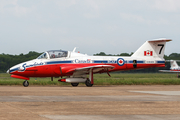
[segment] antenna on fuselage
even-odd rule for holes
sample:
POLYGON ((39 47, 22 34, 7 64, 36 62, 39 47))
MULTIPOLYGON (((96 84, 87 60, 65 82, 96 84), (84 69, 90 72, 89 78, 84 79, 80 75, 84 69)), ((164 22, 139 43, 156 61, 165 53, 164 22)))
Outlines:
POLYGON ((75 47, 72 52, 76 52, 75 51, 77 47, 75 47))

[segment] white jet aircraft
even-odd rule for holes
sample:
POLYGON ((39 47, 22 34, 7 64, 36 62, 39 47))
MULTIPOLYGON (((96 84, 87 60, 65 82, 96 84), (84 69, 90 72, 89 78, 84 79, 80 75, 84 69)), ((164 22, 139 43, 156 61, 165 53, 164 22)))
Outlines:
POLYGON ((161 72, 166 72, 173 73, 177 73, 177 77, 179 78, 180 76, 179 77, 180 70, 180 66, 178 66, 177 62, 180 62, 180 60, 167 60, 165 61, 170 62, 170 67, 171 65, 170 70, 158 70, 161 72))
POLYGON ((165 47, 166 42, 172 41, 169 39, 156 39, 158 40, 147 41, 131 56, 130 57, 120 56, 89 56, 85 54, 78 53, 74 51, 53 50, 45 52, 36 59, 29 61, 21 63, 10 68, 7 72, 13 75, 10 76, 12 77, 22 79, 24 79, 23 85, 26 87, 30 84, 29 83, 28 81, 30 77, 51 77, 52 80, 53 78, 54 77, 65 77, 67 78, 62 78, 57 81, 71 83, 72 86, 78 86, 79 83, 85 83, 87 87, 91 87, 94 83, 93 74, 100 73, 106 73, 110 76, 109 72, 118 71, 130 70, 147 68, 156 67, 165 67, 164 53, 165 47), (86 76, 89 75, 89 77, 86 76))

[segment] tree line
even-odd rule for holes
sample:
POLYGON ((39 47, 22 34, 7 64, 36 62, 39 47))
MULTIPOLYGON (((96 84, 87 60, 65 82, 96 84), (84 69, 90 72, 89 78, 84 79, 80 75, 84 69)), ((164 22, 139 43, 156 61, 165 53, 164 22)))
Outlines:
POLYGON ((35 51, 31 51, 27 54, 22 54, 22 53, 18 55, 14 55, 4 54, 5 53, 1 54, 0 55, 0 73, 4 73, 5 72, 11 67, 20 63, 30 60, 37 58, 40 54, 41 54, 43 53, 33 52, 35 51))
MULTIPOLYGON (((0 73, 4 73, 5 72, 11 67, 17 64, 30 60, 37 58, 40 54, 41 54, 43 53, 39 53, 34 51, 30 51, 30 52, 26 54, 13 55, 7 54, 3 54, 5 53, 0 54, 0 73)), ((159 69, 168 69, 170 68, 170 64, 167 62, 165 68, 151 68, 139 70, 123 71, 124 72, 129 72, 133 73, 138 72, 158 72, 159 69)), ((94 54, 94 56, 130 56, 134 53, 123 53, 115 55, 111 54, 107 54, 103 52, 98 53, 94 54)), ((168 56, 166 55, 163 57, 167 60, 180 60, 180 54, 178 53, 173 53, 168 56)))

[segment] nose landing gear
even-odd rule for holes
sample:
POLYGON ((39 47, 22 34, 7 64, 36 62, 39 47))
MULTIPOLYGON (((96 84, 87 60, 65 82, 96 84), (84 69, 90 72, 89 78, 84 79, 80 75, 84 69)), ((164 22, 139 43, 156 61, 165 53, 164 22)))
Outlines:
POLYGON ((29 83, 26 79, 23 83, 24 88, 25 87, 28 87, 29 85, 29 83))

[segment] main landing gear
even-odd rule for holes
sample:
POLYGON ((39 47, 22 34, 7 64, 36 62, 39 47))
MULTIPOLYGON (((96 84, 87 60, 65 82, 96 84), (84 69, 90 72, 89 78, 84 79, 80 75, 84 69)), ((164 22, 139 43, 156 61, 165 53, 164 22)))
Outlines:
POLYGON ((74 87, 76 87, 80 84, 78 83, 72 83, 70 84, 74 87))
MULTIPOLYGON (((87 80, 86 79, 85 83, 87 87, 92 87, 93 85, 89 79, 88 77, 87 80)), ((72 83, 70 84, 74 87, 76 87, 80 84, 78 83, 72 83)))
POLYGON ((26 79, 23 83, 24 88, 25 87, 28 87, 29 85, 29 83, 26 79))
POLYGON ((94 83, 93 76, 93 69, 92 67, 89 71, 89 78, 87 78, 87 81, 86 79, 85 83, 87 87, 92 87, 94 83))
POLYGON ((79 84, 80 83, 85 83, 87 87, 92 87, 94 83, 93 76, 93 69, 92 67, 89 71, 89 78, 85 79, 87 78, 67 78, 58 80, 58 81, 63 82, 70 82, 73 87, 77 87, 79 84))
MULTIPOLYGON (((87 80, 86 79, 85 83, 87 87, 92 87, 93 85, 89 79, 88 77, 87 80)), ((78 83, 72 83, 70 84, 74 87, 76 87, 80 84, 78 83)))
POLYGON ((89 79, 88 77, 87 80, 86 79, 85 83, 87 87, 92 87, 93 85, 89 79))
POLYGON ((180 78, 180 76, 178 72, 177 74, 177 78, 180 78))

